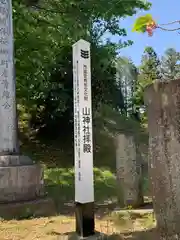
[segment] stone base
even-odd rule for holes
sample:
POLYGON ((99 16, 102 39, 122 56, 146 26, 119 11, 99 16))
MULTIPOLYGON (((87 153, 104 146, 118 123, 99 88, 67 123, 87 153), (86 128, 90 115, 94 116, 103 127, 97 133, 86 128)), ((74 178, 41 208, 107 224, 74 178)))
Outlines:
POLYGON ((17 159, 21 159, 21 164, 24 160, 24 164, 25 162, 29 163, 24 165, 19 165, 13 166, 15 165, 11 164, 8 166, 0 166, 0 203, 17 202, 22 201, 26 201, 35 200, 36 198, 44 196, 44 191, 43 184, 44 186, 43 175, 43 169, 40 165, 32 163, 32 161, 28 160, 30 158, 24 157, 22 156, 18 158, 17 156, 0 156, 0 161, 1 163, 3 158, 12 163, 13 163, 13 159, 15 158, 17 159))
MULTIPOLYGON (((76 232, 72 232, 72 234, 71 232, 67 238, 68 239, 69 240, 101 240, 105 239, 103 240, 107 239, 106 240, 108 239, 106 234, 98 232, 95 232, 95 234, 87 237, 83 237, 79 236, 76 232)), ((66 237, 62 235, 59 239, 63 238, 61 239, 63 240, 64 239, 66 239, 66 238, 63 237, 66 237)))
POLYGON ((10 219, 16 218, 18 219, 32 217, 32 216, 36 217, 45 216, 43 217, 55 215, 56 213, 55 205, 54 204, 53 200, 52 200, 48 198, 43 198, 45 199, 39 199, 34 201, 30 201, 18 203, 14 203, 0 204, 0 218, 7 219, 7 220, 10 219))
POLYGON ((94 213, 94 202, 84 203, 77 203, 76 201, 76 209, 75 213, 76 219, 76 230, 77 234, 84 236, 82 237, 87 237, 93 235, 94 235, 95 228, 94 213))

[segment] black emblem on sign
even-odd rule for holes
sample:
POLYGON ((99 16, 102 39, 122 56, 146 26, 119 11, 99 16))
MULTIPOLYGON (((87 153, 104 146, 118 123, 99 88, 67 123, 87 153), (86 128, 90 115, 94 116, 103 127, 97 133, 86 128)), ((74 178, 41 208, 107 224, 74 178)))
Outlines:
POLYGON ((81 57, 85 59, 88 59, 89 57, 89 52, 81 49, 81 57))

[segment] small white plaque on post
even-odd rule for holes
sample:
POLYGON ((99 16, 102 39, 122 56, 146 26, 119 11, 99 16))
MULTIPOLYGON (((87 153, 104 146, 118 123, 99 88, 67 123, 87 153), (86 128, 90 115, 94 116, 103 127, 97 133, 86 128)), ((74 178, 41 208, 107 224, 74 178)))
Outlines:
POLYGON ((90 43, 84 40, 80 40, 73 45, 73 81, 74 103, 74 147, 75 169, 75 201, 81 203, 94 202, 94 192, 93 169, 93 150, 92 127, 92 113, 91 84, 90 47, 90 43))

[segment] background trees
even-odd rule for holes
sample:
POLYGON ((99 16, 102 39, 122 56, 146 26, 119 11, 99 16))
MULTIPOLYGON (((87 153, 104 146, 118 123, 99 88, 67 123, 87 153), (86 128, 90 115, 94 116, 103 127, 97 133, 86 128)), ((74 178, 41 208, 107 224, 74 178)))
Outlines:
POLYGON ((59 135, 66 136, 72 140, 73 126, 73 105, 72 72, 72 44, 81 38, 91 42, 92 65, 92 85, 93 107, 94 119, 103 107, 106 106, 119 114, 119 116, 138 121, 140 125, 142 121, 146 121, 143 97, 144 88, 155 80, 160 78, 164 80, 171 79, 179 77, 179 53, 172 49, 167 50, 162 59, 159 59, 155 51, 150 47, 145 49, 140 66, 135 66, 131 59, 125 58, 119 54, 121 48, 134 44, 130 41, 123 41, 123 37, 126 36, 126 30, 120 27, 120 18, 132 15, 139 9, 148 9, 149 4, 144 4, 141 0, 132 2, 115 0, 110 2, 102 1, 70 1, 35 1, 23 2, 15 0, 13 6, 15 49, 16 78, 17 82, 17 99, 20 119, 23 127, 26 125, 28 130, 33 130, 41 135, 54 138, 59 135), (119 43, 114 43, 104 37, 107 32, 119 36, 119 43))
POLYGON ((54 137, 57 132, 57 128, 61 129, 61 135, 64 128, 67 135, 72 133, 72 96, 73 92, 72 87, 72 51, 71 47, 73 43, 82 38, 91 42, 92 64, 92 85, 93 107, 96 112, 102 104, 107 104, 113 108, 125 108, 119 101, 119 97, 120 89, 116 82, 116 58, 120 49, 133 43, 131 41, 123 42, 123 36, 126 36, 126 32, 119 24, 120 18, 133 14, 139 9, 148 9, 149 4, 145 4, 140 0, 131 2, 114 0, 109 2, 105 1, 85 1, 80 0, 68 1, 29 1, 24 2, 16 0, 13 3, 14 34, 15 42, 15 55, 17 90, 17 100, 20 112, 20 116, 23 121, 28 118, 28 126, 39 132, 51 133, 54 137), (110 32, 119 36, 119 43, 116 44, 111 42, 107 39, 102 42, 102 38, 106 32, 110 32))
POLYGON ((118 58, 117 59, 117 72, 116 76, 117 78, 117 84, 119 88, 119 96, 121 96, 122 100, 121 99, 122 105, 121 103, 122 108, 121 109, 126 116, 132 116, 136 114, 136 110, 134 104, 133 97, 134 99, 134 94, 136 89, 138 73, 136 66, 133 64, 132 60, 125 57, 120 57, 118 58))
POLYGON ((175 50, 176 49, 170 48, 166 50, 164 56, 162 58, 161 68, 161 72, 163 80, 167 81, 176 79, 180 77, 180 62, 179 64, 180 58, 180 53, 175 50))
POLYGON ((155 51, 152 47, 146 47, 142 56, 141 63, 141 64, 138 68, 138 73, 137 87, 136 87, 134 100, 135 102, 136 108, 138 108, 143 118, 144 118, 145 111, 144 100, 144 90, 146 86, 150 84, 155 80, 160 78, 161 77, 160 72, 160 60, 159 60, 155 51))
POLYGON ((180 62, 179 64, 180 57, 180 53, 175 50, 176 49, 171 48, 167 49, 164 54, 161 58, 158 57, 156 52, 155 51, 152 47, 146 47, 142 56, 141 62, 140 66, 137 67, 137 70, 138 74, 137 75, 136 86, 134 90, 134 95, 133 100, 134 108, 139 110, 139 115, 142 121, 147 121, 145 111, 144 101, 143 99, 144 91, 145 87, 152 83, 152 82, 156 80, 165 81, 169 81, 180 78, 180 62))

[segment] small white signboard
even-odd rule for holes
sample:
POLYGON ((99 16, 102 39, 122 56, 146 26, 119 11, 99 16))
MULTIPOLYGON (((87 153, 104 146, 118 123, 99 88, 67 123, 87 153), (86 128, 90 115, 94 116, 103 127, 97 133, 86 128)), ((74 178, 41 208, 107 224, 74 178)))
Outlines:
POLYGON ((75 201, 81 203, 94 202, 94 192, 93 169, 93 151, 92 128, 92 118, 91 79, 91 68, 90 64, 91 60, 90 55, 90 43, 81 39, 73 45, 73 80, 74 102, 74 148, 75 170, 75 201))

